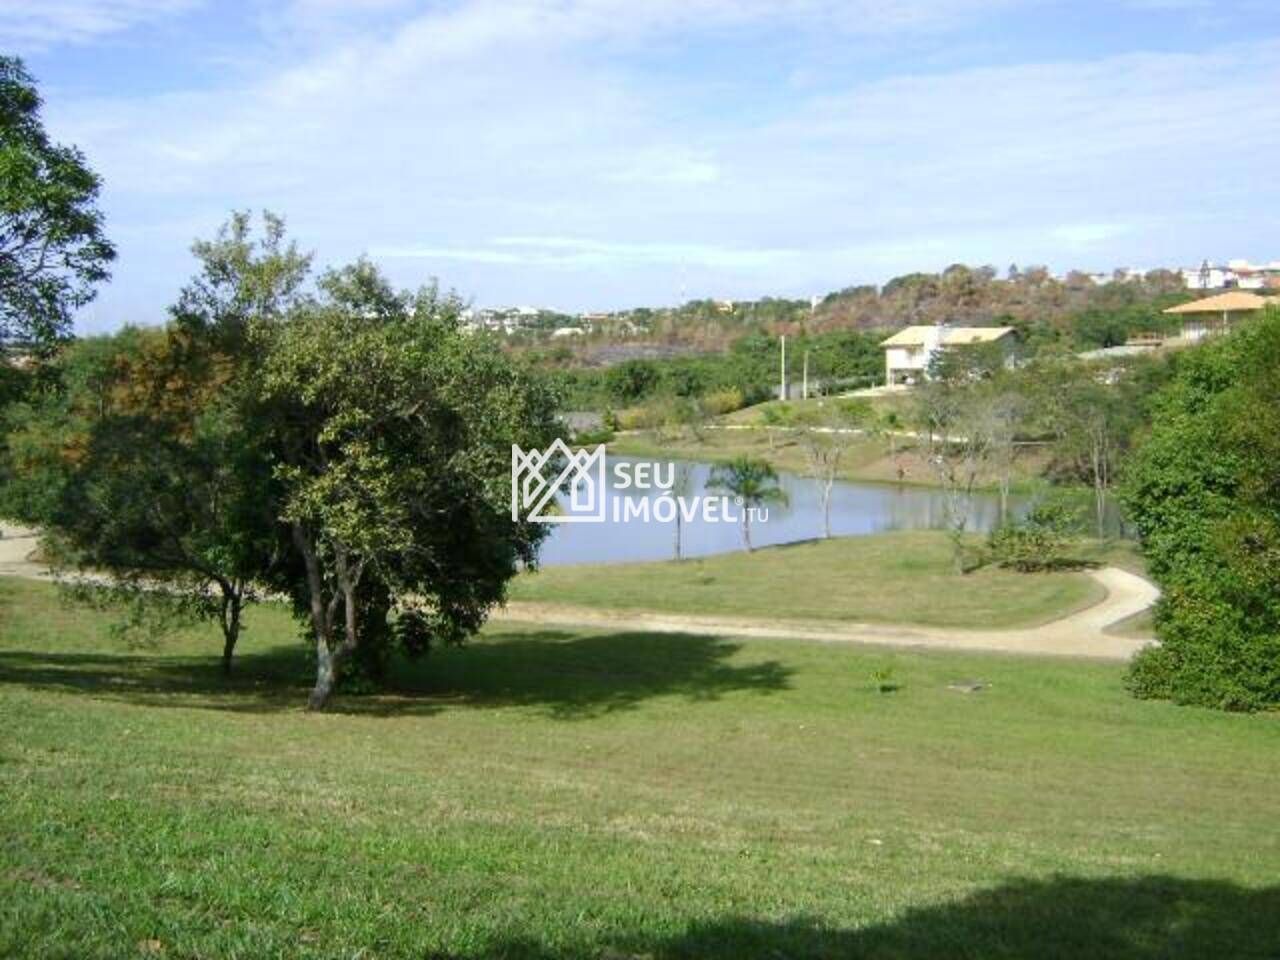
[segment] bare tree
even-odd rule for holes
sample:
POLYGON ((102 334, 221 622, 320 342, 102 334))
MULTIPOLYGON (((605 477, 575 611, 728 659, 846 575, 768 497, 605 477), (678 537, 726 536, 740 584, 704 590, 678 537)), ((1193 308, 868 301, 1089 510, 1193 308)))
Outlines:
POLYGON ((807 408, 797 417, 801 430, 801 438, 810 472, 819 481, 822 504, 823 526, 823 538, 831 538, 830 506, 834 483, 839 474, 840 464, 850 445, 864 430, 862 426, 870 418, 870 409, 864 404, 848 402, 822 403, 818 406, 807 408))
POLYGON ((692 485, 693 464, 687 461, 676 461, 672 463, 673 471, 673 482, 671 487, 666 491, 665 495, 675 500, 674 523, 674 539, 673 544, 674 558, 677 562, 683 559, 682 546, 682 519, 679 500, 691 491, 692 485))
POLYGON ((946 529, 952 544, 954 564, 958 573, 965 573, 964 544, 972 508, 972 492, 990 463, 992 451, 992 435, 989 409, 977 388, 934 380, 921 389, 917 417, 928 438, 928 460, 943 491, 946 529))
POLYGON ((986 392, 986 396, 979 401, 982 405, 979 414, 982 429, 988 436, 990 471, 996 483, 999 497, 999 514, 1001 524, 1008 522, 1010 488, 1017 458, 1017 437, 1025 422, 1027 404, 1025 398, 1015 391, 1006 389, 994 389, 986 392))
POLYGON ((785 402, 779 406, 767 405, 762 409, 762 418, 764 423, 770 454, 776 452, 776 431, 788 422, 789 406, 785 402))

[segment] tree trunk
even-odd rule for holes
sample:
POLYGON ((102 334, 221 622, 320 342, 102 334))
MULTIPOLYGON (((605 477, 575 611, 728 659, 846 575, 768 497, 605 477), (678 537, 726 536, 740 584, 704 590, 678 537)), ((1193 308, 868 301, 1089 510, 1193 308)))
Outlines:
POLYGON ((754 548, 751 541, 750 532, 750 518, 747 507, 744 502, 743 508, 742 523, 742 533, 745 546, 748 552, 752 552, 754 548))
POLYGON ((224 625, 224 644, 222 658, 222 667, 224 675, 230 675, 232 670, 232 661, 235 648, 237 644, 240 627, 240 604, 237 598, 232 605, 229 622, 224 625))
POLYGON ((304 561, 308 590, 309 611, 317 657, 316 681, 308 700, 308 709, 315 711, 323 709, 332 693, 336 679, 336 658, 330 643, 332 633, 333 617, 341 595, 335 594, 326 606, 323 582, 315 547, 300 523, 295 522, 292 526, 293 539, 304 561))
POLYGON ((833 477, 827 477, 824 483, 822 496, 823 502, 824 524, 824 537, 829 540, 831 536, 830 505, 833 485, 833 477))
POLYGON ((230 676, 232 669, 233 654, 238 641, 243 603, 240 586, 223 581, 220 585, 223 592, 223 599, 221 607, 221 626, 224 637, 224 643, 222 655, 222 670, 225 676, 230 676))
POLYGON ((318 711, 324 708, 333 690, 336 679, 336 666, 334 656, 327 643, 317 642, 317 669, 316 680, 308 699, 308 709, 312 711, 318 711))
POLYGON ((953 563, 956 574, 961 575, 965 574, 963 528, 957 527, 953 527, 950 534, 953 548, 953 563))
POLYGON ((681 541, 682 530, 681 527, 680 503, 677 497, 676 502, 674 540, 674 559, 679 562, 682 558, 681 541))
POLYGON ((363 564, 357 564, 354 571, 350 564, 346 549, 339 545, 334 545, 335 567, 338 590, 330 604, 330 613, 326 615, 325 638, 317 643, 317 678, 308 702, 308 709, 318 711, 325 707, 336 682, 337 668, 342 659, 354 652, 358 645, 358 613, 356 592, 363 564), (331 645, 334 602, 341 600, 344 614, 344 640, 335 650, 331 645))
POLYGON ((1094 483, 1096 525, 1098 538, 1103 539, 1105 532, 1105 498, 1108 481, 1107 470, 1108 454, 1105 438, 1095 436, 1091 451, 1094 483))
POLYGON ((1106 492, 1105 481, 1097 481, 1095 484, 1095 501, 1097 534, 1099 539, 1104 539, 1105 535, 1105 518, 1106 492))

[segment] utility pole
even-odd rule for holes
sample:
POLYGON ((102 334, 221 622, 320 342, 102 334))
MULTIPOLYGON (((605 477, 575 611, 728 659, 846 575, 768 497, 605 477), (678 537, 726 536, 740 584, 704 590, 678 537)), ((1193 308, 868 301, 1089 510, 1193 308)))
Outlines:
POLYGON ((808 373, 809 369, 809 351, 806 347, 803 357, 803 374, 802 399, 807 400, 809 395, 808 383, 809 381, 808 373))
POLYGON ((788 400, 787 393, 786 360, 786 338, 784 334, 781 336, 780 389, 780 400, 784 401, 788 400))

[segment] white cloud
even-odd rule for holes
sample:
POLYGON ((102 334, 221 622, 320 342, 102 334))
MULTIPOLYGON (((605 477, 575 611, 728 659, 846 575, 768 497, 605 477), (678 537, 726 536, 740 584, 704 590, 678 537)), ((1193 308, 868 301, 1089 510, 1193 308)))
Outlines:
POLYGON ((191 9, 198 4, 200 0, 0 0, 0 43, 23 49, 41 49, 60 43, 85 43, 104 35, 120 32, 191 9))
POLYGON ((720 166, 709 151, 702 151, 676 146, 641 149, 620 168, 600 172, 603 179, 623 184, 642 184, 676 186, 695 186, 713 183, 719 179, 721 174, 720 166))
POLYGON ((1049 231, 1050 237, 1061 244, 1064 249, 1077 253, 1085 251, 1132 231, 1133 227, 1129 224, 1109 223, 1077 223, 1061 225, 1053 228, 1049 231))
POLYGON ((771 268, 806 255, 806 251, 789 249, 737 248, 708 244, 673 242, 631 243, 560 237, 502 237, 493 239, 490 246, 473 247, 421 246, 376 248, 370 251, 373 256, 399 259, 458 260, 492 264, 502 264, 576 269, 625 265, 661 265, 670 266, 693 265, 732 270, 771 268))
MULTIPOLYGON (((1088 256, 1087 267, 1199 257, 1226 243, 1235 227, 1223 212, 1265 209, 1280 202, 1280 188, 1266 165, 1280 147, 1280 44, 1266 39, 1183 54, 1138 54, 926 72, 790 90, 773 105, 755 105, 756 90, 732 77, 661 72, 646 63, 645 48, 698 31, 761 29, 766 40, 776 31, 930 31, 1001 0, 942 0, 921 4, 668 0, 639 4, 614 0, 467 0, 408 19, 393 29, 338 31, 319 51, 223 89, 49 106, 57 138, 80 144, 105 178, 112 222, 126 231, 116 285, 166 271, 180 284, 186 262, 159 249, 183 250, 191 234, 147 232, 138 225, 204 223, 207 235, 231 207, 266 206, 288 214, 301 239, 330 263, 369 250, 406 283, 433 271, 484 300, 541 300, 587 307, 666 299, 679 270, 690 270, 690 293, 812 292, 958 260, 1026 263, 1088 256)), ((777 64, 784 83, 792 64, 777 64)))

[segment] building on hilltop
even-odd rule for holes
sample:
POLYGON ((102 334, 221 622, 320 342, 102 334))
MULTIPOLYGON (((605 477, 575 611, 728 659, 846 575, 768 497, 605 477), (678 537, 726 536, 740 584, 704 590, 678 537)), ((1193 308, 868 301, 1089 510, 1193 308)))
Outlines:
POLYGON ((1198 267, 1183 268, 1179 271, 1187 288, 1193 290, 1217 290, 1230 289, 1249 290, 1280 289, 1280 261, 1274 260, 1264 264, 1254 264, 1246 259, 1231 259, 1224 265, 1215 265, 1206 260, 1198 267))

